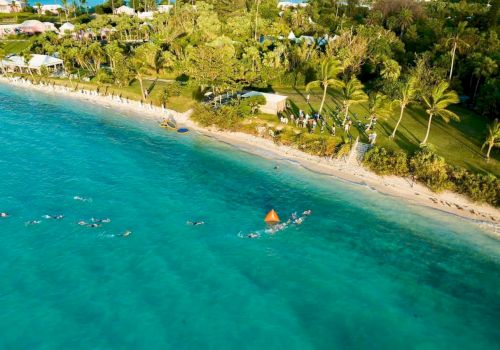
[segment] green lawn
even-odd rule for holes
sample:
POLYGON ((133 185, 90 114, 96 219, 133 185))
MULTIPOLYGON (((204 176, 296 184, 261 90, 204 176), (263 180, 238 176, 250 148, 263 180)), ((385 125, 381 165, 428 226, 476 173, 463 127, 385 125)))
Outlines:
MULTIPOLYGON (((94 82, 73 81, 73 88, 96 90, 99 86, 101 92, 106 91, 110 94, 121 95, 124 97, 135 100, 142 100, 140 89, 139 81, 133 81, 131 85, 126 87, 108 86, 100 86, 94 82)), ((193 88, 187 86, 181 90, 180 96, 174 96, 168 99, 166 107, 180 112, 184 112, 190 109, 194 105, 195 101, 192 96, 193 94, 193 88)), ((146 103, 153 102, 154 105, 161 105, 160 100, 160 96, 163 89, 168 87, 171 83, 163 82, 144 81, 144 87, 150 91, 146 103)), ((65 79, 58 79, 53 78, 49 79, 59 85, 64 85, 68 87, 72 87, 70 81, 65 79)), ((30 75, 25 75, 26 78, 30 79, 30 75)))
MULTIPOLYGON (((487 131, 487 123, 486 119, 458 106, 450 108, 462 118, 460 123, 452 121, 448 124, 439 119, 434 118, 428 143, 435 147, 436 152, 445 158, 449 164, 461 166, 477 172, 488 172, 499 176, 500 170, 499 151, 492 151, 492 159, 487 164, 480 149, 487 131)), ((387 120, 379 120, 376 129, 378 135, 377 145, 396 150, 414 151, 419 148, 419 143, 424 137, 427 125, 428 117, 423 108, 415 104, 407 109, 400 125, 395 139, 391 141, 389 137, 399 116, 399 108, 395 108, 393 116, 387 120)), ((318 109, 321 101, 321 94, 320 90, 311 92, 310 106, 306 102, 305 98, 307 94, 303 88, 298 89, 275 87, 274 91, 288 96, 293 104, 307 112, 318 109)), ((351 118, 353 113, 359 117, 354 119, 353 127, 357 125, 358 120, 366 125, 368 112, 366 103, 352 106, 350 110, 351 118)), ((335 108, 340 105, 340 99, 334 94, 328 94, 325 106, 325 111, 329 116, 335 108)), ((361 135, 361 139, 366 142, 366 136, 362 128, 353 131, 354 136, 361 135)))
POLYGON ((6 54, 20 53, 21 52, 29 46, 31 42, 29 39, 22 39, 20 40, 2 40, 1 39, 0 44, 5 51, 6 54))

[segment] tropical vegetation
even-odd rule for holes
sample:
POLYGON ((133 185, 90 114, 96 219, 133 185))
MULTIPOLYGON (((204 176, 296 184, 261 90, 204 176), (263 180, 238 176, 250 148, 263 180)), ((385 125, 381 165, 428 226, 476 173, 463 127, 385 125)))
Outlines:
MULTIPOLYGON (((500 0, 443 1, 389 0, 365 1, 309 0, 306 7, 278 9, 276 0, 177 0, 168 13, 156 13, 151 18, 113 14, 114 10, 124 4, 124 0, 112 0, 90 9, 85 1, 69 2, 64 0, 59 14, 41 13, 38 3, 17 14, 1 14, 0 23, 20 22, 30 18, 59 25, 68 20, 76 26, 75 32, 58 34, 51 32, 30 36, 17 34, 0 40, 0 57, 16 53, 28 60, 32 53, 58 56, 64 60, 64 73, 53 77, 44 69, 43 80, 58 84, 97 89, 180 110, 195 108, 194 118, 202 124, 257 134, 317 155, 339 158, 349 152, 356 138, 366 143, 373 132, 378 135, 376 145, 365 157, 365 165, 382 174, 412 175, 433 189, 451 189, 497 205, 497 190, 500 165, 498 158, 498 123, 493 121, 498 115, 500 96, 500 45, 498 19, 500 0), (245 89, 285 94, 290 98, 286 116, 318 113, 323 117, 324 126, 304 129, 294 124, 284 124, 276 117, 256 112, 261 101, 246 102, 235 97, 245 89), (220 96, 220 103, 204 103, 208 92, 212 96, 220 96), (346 131, 339 127, 349 119, 354 126, 346 131), (222 96, 234 96, 223 101, 222 96)), ((159 4, 153 0, 132 0, 127 4, 139 12, 154 11, 159 4)), ((25 71, 22 75, 38 82, 38 72, 25 71)))

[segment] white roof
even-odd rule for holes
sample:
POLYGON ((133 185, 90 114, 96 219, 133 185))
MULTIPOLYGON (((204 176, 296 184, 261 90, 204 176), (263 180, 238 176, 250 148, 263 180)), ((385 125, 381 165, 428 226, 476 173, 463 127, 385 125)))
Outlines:
POLYGON ((290 8, 304 7, 308 6, 308 3, 306 2, 299 2, 283 1, 279 1, 277 7, 281 9, 290 8))
POLYGON ((45 4, 47 5, 42 5, 41 8, 42 11, 53 10, 62 9, 62 6, 57 4, 45 4))
POLYGON ((275 94, 266 93, 255 91, 251 91, 242 95, 243 98, 246 98, 256 96, 261 96, 265 97, 267 103, 268 102, 277 103, 283 101, 287 99, 287 96, 275 94))
MULTIPOLYGON (((10 6, 12 5, 12 1, 10 0, 9 1, 5 0, 0 0, 0 6, 10 6)), ((16 0, 14 1, 17 6, 20 6, 21 4, 22 3, 18 0, 16 0)))
POLYGON ((169 13, 173 7, 173 5, 159 5, 158 4, 157 9, 160 13, 169 13))
POLYGON ((74 25, 68 22, 65 23, 59 28, 61 32, 68 31, 74 31, 75 27, 74 25))
POLYGON ((26 27, 39 26, 43 27, 44 25, 43 23, 37 20, 26 20, 19 26, 22 27, 26 27))
POLYGON ((48 67, 63 64, 63 60, 50 56, 45 55, 33 54, 27 66, 22 56, 12 56, 1 61, 1 65, 5 66, 27 67, 31 68, 38 69, 44 66, 48 67))
POLYGON ((133 8, 123 5, 116 9, 115 8, 115 13, 122 14, 134 14, 135 12, 135 10, 133 8))
POLYGON ((150 11, 146 12, 140 12, 138 13, 138 17, 141 19, 152 19, 154 16, 154 12, 150 11))

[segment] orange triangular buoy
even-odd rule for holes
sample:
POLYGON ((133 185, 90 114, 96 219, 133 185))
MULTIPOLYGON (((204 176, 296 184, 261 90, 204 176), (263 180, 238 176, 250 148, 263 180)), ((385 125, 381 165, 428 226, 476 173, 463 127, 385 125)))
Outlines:
POLYGON ((274 209, 271 209, 266 216, 264 221, 269 224, 274 224, 280 222, 279 216, 278 215, 274 209))

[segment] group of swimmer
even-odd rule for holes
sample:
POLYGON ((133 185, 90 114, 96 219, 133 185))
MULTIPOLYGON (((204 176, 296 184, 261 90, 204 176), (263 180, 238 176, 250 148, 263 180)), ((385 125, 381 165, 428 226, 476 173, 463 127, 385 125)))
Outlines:
MULTIPOLYGON (((300 225, 304 222, 306 218, 312 214, 312 210, 307 210, 302 213, 299 217, 295 211, 286 222, 281 223, 277 223, 270 226, 264 231, 269 234, 274 234, 280 231, 284 230, 288 227, 292 225, 300 225)), ((260 233, 253 232, 246 235, 246 238, 254 239, 260 237, 260 233)))
MULTIPOLYGON (((80 221, 77 223, 78 225, 92 228, 96 228, 100 227, 104 224, 110 223, 111 219, 107 218, 99 219, 91 218, 90 222, 80 221)), ((47 214, 42 216, 43 219, 50 220, 60 220, 64 219, 64 215, 60 214, 54 215, 47 214)), ((87 202, 91 202, 92 200, 91 198, 87 198, 79 196, 74 196, 73 199, 79 201, 87 202)), ((37 225, 41 223, 41 220, 30 220, 25 223, 26 226, 37 225)), ((0 212, 0 218, 6 218, 10 217, 10 214, 6 212, 0 212)), ((128 230, 127 229, 123 234, 117 236, 128 237, 133 231, 128 230)), ((195 222, 194 225, 200 224, 199 222, 195 222)))

